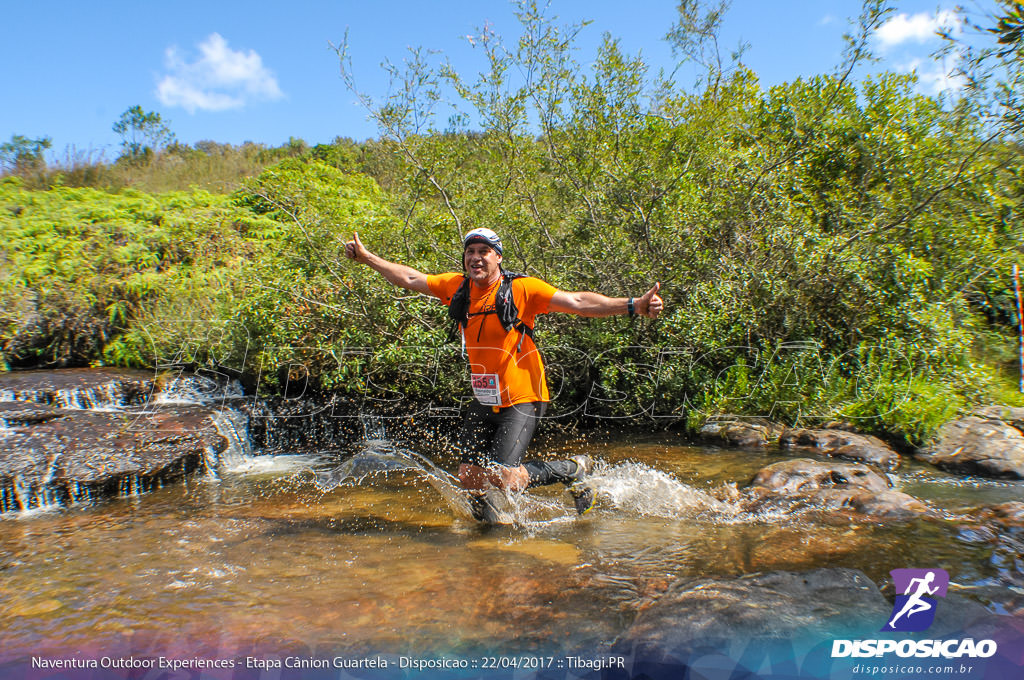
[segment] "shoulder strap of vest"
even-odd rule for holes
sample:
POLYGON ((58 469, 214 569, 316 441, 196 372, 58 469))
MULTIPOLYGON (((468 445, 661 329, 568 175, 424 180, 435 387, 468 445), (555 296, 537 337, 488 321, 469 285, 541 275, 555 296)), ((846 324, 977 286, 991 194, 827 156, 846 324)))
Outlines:
MULTIPOLYGON (((512 287, 512 281, 519 278, 524 278, 529 275, 507 271, 503 269, 501 282, 495 296, 495 313, 506 332, 514 330, 532 338, 534 334, 533 329, 519 318, 518 311, 514 298, 512 287)), ((459 287, 453 295, 449 304, 448 315, 453 322, 447 341, 454 341, 459 333, 459 327, 465 328, 469 317, 470 287, 470 281, 468 277, 464 277, 459 287)), ((523 339, 521 336, 517 351, 521 348, 523 339)))
POLYGON ((496 296, 495 308, 503 327, 506 331, 513 331, 521 333, 517 347, 517 353, 521 350, 524 339, 528 336, 533 340, 534 336, 533 328, 522 321, 518 314, 518 309, 515 302, 511 283, 516 279, 525 277, 528 275, 504 271, 502 284, 496 296))
POLYGON ((453 321, 448 337, 448 342, 454 341, 459 331, 459 325, 465 326, 468 322, 468 318, 470 283, 469 278, 464 276, 463 280, 459 287, 453 295, 449 304, 448 313, 449 318, 453 321))

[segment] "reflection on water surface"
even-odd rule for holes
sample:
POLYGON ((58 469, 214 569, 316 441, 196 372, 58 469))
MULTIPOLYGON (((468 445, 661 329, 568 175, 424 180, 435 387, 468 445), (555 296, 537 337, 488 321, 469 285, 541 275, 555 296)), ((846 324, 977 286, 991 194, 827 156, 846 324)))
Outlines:
MULTIPOLYGON (((404 468, 374 473, 372 463, 353 478, 338 473, 344 457, 330 453, 265 461, 242 470, 120 501, 0 520, 0 661, 39 654, 106 649, 110 644, 184 655, 248 648, 330 654, 553 651, 608 645, 628 626, 641 608, 682 576, 733 576, 767 570, 844 566, 860 569, 881 586, 892 567, 939 566, 948 569, 960 592, 998 611, 1005 605, 990 598, 993 589, 1017 578, 1016 565, 994 555, 991 542, 981 541, 955 517, 962 507, 1021 499, 1019 484, 963 480, 914 465, 896 475, 899 487, 945 513, 948 518, 899 523, 856 521, 836 514, 743 516, 727 499, 727 484, 745 485, 759 468, 781 459, 778 454, 688 447, 671 435, 650 435, 642 440, 599 442, 583 447, 605 463, 596 473, 601 491, 598 508, 580 519, 571 514, 568 495, 558 487, 531 491, 520 503, 520 526, 485 529, 466 517, 444 488, 443 473, 404 468)), ((379 442, 384 457, 395 450, 379 442)))

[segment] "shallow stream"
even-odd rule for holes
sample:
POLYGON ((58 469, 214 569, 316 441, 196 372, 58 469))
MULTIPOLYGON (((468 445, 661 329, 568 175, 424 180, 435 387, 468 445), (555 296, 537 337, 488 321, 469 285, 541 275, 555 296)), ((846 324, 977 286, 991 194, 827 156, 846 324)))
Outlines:
POLYGON ((725 491, 730 484, 746 485, 759 468, 782 459, 779 453, 691 447, 671 433, 543 444, 538 453, 554 456, 586 451, 601 462, 595 477, 600 496, 594 512, 576 518, 565 490, 553 487, 530 491, 520 500, 517 526, 484 528, 467 517, 445 471, 455 468, 454 460, 437 460, 439 469, 394 441, 372 440, 349 450, 245 460, 228 469, 146 494, 91 505, 3 516, 0 525, 0 665, 33 655, 158 654, 178 656, 260 654, 425 654, 552 653, 607 647, 629 626, 639 610, 679 578, 841 566, 860 569, 882 587, 890 569, 910 566, 947 568, 956 592, 1002 614, 1012 608, 1021 569, 1018 545, 985 533, 959 514, 964 507, 1024 499, 1021 484, 959 478, 912 464, 895 475, 898 487, 938 509, 940 518, 901 522, 865 521, 809 509, 756 516, 740 513, 725 491))

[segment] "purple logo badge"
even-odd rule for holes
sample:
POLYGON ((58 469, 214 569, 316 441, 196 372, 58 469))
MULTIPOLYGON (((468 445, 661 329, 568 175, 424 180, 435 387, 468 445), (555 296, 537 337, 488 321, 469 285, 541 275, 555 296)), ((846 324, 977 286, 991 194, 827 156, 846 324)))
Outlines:
POLYGON ((933 624, 937 602, 935 597, 945 597, 949 580, 948 573, 942 569, 915 569, 908 568, 890 570, 897 594, 890 619, 882 631, 920 632, 925 630, 933 624))

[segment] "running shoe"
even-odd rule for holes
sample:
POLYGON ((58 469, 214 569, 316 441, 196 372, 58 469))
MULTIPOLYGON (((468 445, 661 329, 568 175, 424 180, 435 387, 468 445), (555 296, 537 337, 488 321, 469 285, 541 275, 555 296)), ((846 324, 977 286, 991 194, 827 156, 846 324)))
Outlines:
POLYGON ((588 512, 594 507, 596 500, 596 495, 593 488, 587 484, 582 482, 578 482, 570 487, 569 491, 573 499, 573 503, 578 515, 582 515, 588 512))
POLYGON ((573 476, 573 484, 579 482, 591 473, 594 467, 594 461, 589 455, 581 454, 582 455, 573 456, 568 459, 576 463, 577 469, 573 476))
POLYGON ((514 523, 514 514, 511 503, 507 497, 500 489, 490 488, 483 492, 471 493, 469 499, 472 516, 478 521, 488 524, 502 525, 514 523))

